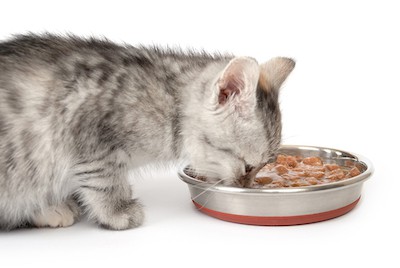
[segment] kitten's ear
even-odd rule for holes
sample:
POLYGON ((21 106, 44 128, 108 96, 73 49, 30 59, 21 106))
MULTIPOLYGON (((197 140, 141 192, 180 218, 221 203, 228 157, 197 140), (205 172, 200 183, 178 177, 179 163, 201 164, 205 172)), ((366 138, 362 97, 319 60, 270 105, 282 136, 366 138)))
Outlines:
POLYGON ((291 72, 295 68, 295 61, 289 58, 280 57, 276 57, 261 65, 260 68, 260 76, 259 83, 260 87, 266 91, 273 90, 278 90, 291 72))
POLYGON ((218 103, 222 105, 226 104, 228 101, 233 100, 237 101, 238 104, 245 99, 250 97, 255 91, 259 75, 259 66, 256 60, 246 57, 240 57, 232 59, 222 73, 218 81, 217 85, 218 103))

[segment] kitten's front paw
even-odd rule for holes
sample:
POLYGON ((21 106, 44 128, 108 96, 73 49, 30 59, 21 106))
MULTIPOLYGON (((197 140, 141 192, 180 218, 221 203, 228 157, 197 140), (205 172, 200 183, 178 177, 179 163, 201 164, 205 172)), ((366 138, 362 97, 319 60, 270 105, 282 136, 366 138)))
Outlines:
POLYGON ((48 208, 34 216, 31 221, 34 226, 39 227, 50 227, 54 228, 59 227, 66 227, 71 226, 74 222, 79 216, 80 210, 78 206, 75 202, 71 201, 67 201, 66 203, 57 206, 53 206, 48 208))
POLYGON ((101 226, 107 229, 118 230, 123 230, 132 228, 140 226, 143 222, 144 218, 144 214, 142 205, 135 199, 131 200, 125 201, 120 201, 120 203, 115 206, 114 214, 110 217, 103 218, 98 220, 101 226))

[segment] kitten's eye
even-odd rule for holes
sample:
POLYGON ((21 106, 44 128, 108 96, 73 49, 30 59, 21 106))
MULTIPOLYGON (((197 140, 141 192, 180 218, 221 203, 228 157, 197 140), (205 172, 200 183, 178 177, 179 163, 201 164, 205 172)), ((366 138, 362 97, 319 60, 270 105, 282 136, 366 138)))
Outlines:
POLYGON ((254 169, 254 167, 250 165, 247 165, 246 163, 245 168, 245 172, 248 173, 254 169))

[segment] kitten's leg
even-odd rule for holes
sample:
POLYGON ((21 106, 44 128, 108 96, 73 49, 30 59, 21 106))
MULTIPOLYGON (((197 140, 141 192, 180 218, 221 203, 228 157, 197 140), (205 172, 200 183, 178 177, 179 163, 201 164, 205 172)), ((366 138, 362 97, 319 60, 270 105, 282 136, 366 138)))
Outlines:
POLYGON ((127 180, 127 173, 117 165, 116 165, 106 170, 104 168, 85 172, 91 177, 83 179, 80 189, 80 202, 86 207, 86 211, 89 217, 93 219, 103 227, 109 229, 118 230, 122 230, 136 227, 142 224, 144 217, 142 206, 136 199, 132 199, 132 193, 131 188, 127 180))
POLYGON ((34 226, 39 227, 53 227, 51 228, 60 227, 64 227, 71 226, 80 215, 80 208, 74 200, 70 199, 67 202, 57 206, 50 206, 34 216, 30 221, 34 226))

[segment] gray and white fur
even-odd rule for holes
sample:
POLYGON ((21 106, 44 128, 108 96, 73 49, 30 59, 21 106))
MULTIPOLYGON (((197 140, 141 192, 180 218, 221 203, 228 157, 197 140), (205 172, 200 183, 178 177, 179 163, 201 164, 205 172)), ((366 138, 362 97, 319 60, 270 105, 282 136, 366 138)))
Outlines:
POLYGON ((279 147, 281 138, 281 117, 278 100, 279 88, 294 67, 294 62, 287 58, 275 58, 261 65, 251 58, 163 49, 119 45, 103 39, 82 39, 74 36, 64 37, 47 34, 43 35, 21 35, 0 43, 0 229, 8 230, 26 225, 58 227, 72 225, 82 211, 104 228, 119 230, 139 226, 144 218, 141 204, 132 197, 132 190, 127 178, 128 171, 153 162, 187 161, 197 173, 205 176, 211 181, 232 184, 270 159, 279 147))

